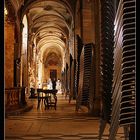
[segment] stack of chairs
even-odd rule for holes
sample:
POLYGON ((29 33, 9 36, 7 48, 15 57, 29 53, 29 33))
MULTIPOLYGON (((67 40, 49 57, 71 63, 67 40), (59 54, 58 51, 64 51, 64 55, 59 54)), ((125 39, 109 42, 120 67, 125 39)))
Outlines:
POLYGON ((115 16, 114 9, 114 0, 103 0, 105 1, 101 1, 101 92, 102 98, 101 119, 99 133, 99 139, 101 139, 106 125, 108 122, 110 125, 111 112, 112 104, 112 93, 113 75, 113 69, 114 63, 113 65, 114 47, 114 20, 115 16))
POLYGON ((79 72, 78 88, 77 91, 76 104, 76 110, 77 112, 80 108, 81 104, 81 100, 83 87, 83 82, 84 68, 84 48, 83 48, 81 53, 80 58, 79 72))
POLYGON ((89 109, 89 100, 90 92, 89 94, 90 88, 90 79, 92 76, 91 77, 92 61, 93 60, 92 55, 93 46, 92 44, 88 44, 84 46, 84 70, 83 85, 82 98, 81 105, 84 105, 88 107, 89 109))
MULTIPOLYGON (((135 10, 135 1, 133 0, 121 0, 119 5, 118 14, 116 18, 117 19, 115 23, 118 28, 120 25, 120 35, 118 31, 116 33, 116 38, 118 38, 115 48, 114 65, 114 80, 112 102, 112 107, 111 120, 110 131, 109 140, 114 140, 119 127, 123 127, 124 128, 124 132, 125 140, 132 140, 132 138, 130 138, 130 131, 131 127, 134 127, 135 123, 135 74, 136 70, 135 45, 135 10), (121 15, 120 11, 123 11, 123 15, 121 15)), ((133 140, 135 139, 135 132, 133 132, 133 140)))
MULTIPOLYGON (((105 121, 100 125, 99 140, 101 139, 105 126, 105 122, 109 122, 110 126, 109 135, 109 140, 115 140, 116 135, 120 126, 124 128, 124 134, 125 140, 134 140, 135 138, 135 111, 136 113, 135 106, 135 92, 136 84, 135 86, 136 62, 135 58, 136 54, 135 50, 136 42, 135 32, 136 24, 135 26, 136 22, 135 15, 136 17, 136 11, 135 0, 120 0, 117 11, 114 24, 115 25, 114 44, 114 58, 113 65, 114 63, 113 70, 113 80, 112 89, 111 94, 112 92, 111 102, 111 114, 106 112, 107 106, 103 106, 105 107, 103 111, 104 116, 103 116, 105 121)), ((103 95, 104 101, 104 105, 106 105, 105 99, 105 95, 103 95)), ((109 102, 108 105, 110 102, 110 100, 106 100, 109 102)), ((103 74, 105 74, 104 71, 103 74)))
POLYGON ((78 95, 78 91, 79 81, 80 67, 80 58, 83 47, 83 43, 82 40, 78 34, 76 37, 77 38, 76 43, 77 48, 76 46, 77 57, 77 61, 75 63, 75 75, 74 73, 75 77, 74 79, 75 79, 74 83, 75 81, 74 87, 75 91, 74 92, 76 93, 74 93, 76 97, 78 95))
POLYGON ((90 43, 85 45, 84 45, 81 53, 80 60, 80 74, 78 90, 77 102, 77 106, 76 110, 78 111, 79 108, 81 108, 81 106, 86 106, 89 110, 90 108, 90 104, 94 103, 93 102, 93 100, 90 100, 90 97, 93 97, 93 95, 90 95, 94 93, 89 91, 92 91, 90 90, 91 86, 91 80, 93 80, 93 61, 96 61, 94 60, 93 59, 93 48, 94 48, 92 43, 90 43))

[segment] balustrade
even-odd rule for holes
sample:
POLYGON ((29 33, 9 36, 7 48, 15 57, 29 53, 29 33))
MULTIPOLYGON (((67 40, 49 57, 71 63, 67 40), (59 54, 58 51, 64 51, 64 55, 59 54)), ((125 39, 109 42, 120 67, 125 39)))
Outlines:
POLYGON ((11 88, 6 88, 5 91, 5 109, 6 111, 10 111, 16 109, 17 109, 26 104, 25 97, 25 88, 24 87, 20 88, 22 87, 15 87, 11 88))

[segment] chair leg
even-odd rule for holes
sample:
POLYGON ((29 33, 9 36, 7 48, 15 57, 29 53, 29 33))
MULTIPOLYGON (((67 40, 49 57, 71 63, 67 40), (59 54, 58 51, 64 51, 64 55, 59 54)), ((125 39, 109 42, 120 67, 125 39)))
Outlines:
POLYGON ((40 99, 38 99, 38 103, 37 108, 38 110, 40 106, 40 99))
POLYGON ((48 98, 45 98, 44 101, 45 107, 45 111, 47 107, 49 109, 48 105, 49 106, 48 102, 48 98))
POLYGON ((44 99, 44 103, 45 109, 46 111, 46 99, 44 99))
POLYGON ((99 140, 101 140, 102 137, 107 123, 107 121, 102 119, 100 120, 100 124, 99 128, 100 126, 99 131, 99 140))

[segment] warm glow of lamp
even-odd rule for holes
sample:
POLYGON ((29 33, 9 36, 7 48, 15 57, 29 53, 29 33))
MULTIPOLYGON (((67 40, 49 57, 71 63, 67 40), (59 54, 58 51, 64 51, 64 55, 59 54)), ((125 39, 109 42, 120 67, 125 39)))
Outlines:
POLYGON ((4 8, 4 14, 7 15, 8 15, 8 12, 6 8, 4 8))

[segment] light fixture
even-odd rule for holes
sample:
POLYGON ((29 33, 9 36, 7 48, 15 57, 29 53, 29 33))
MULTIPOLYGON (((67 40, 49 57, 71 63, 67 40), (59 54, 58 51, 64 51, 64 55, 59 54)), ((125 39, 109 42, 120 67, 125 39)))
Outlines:
POLYGON ((8 14, 8 12, 5 6, 4 11, 4 13, 7 17, 8 14))

